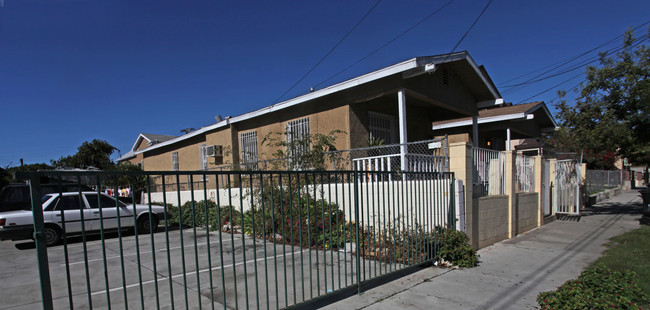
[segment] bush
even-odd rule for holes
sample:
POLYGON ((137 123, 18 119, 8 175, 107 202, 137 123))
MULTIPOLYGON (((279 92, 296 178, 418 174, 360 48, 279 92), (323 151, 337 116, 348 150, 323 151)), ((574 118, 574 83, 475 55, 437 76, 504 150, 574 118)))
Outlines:
POLYGON ((439 247, 438 257, 455 265, 460 267, 469 268, 477 266, 479 261, 480 256, 472 247, 469 243, 469 239, 465 233, 463 232, 448 228, 438 227, 436 229, 439 247))
MULTIPOLYGON (((169 214, 167 223, 170 225, 180 225, 184 227, 189 227, 206 228, 206 205, 208 210, 207 222, 210 231, 220 230, 224 225, 232 223, 232 226, 237 226, 241 224, 241 213, 231 206, 218 207, 213 201, 207 201, 189 201, 182 205, 180 210, 180 222, 179 219, 179 208, 171 204, 166 204, 167 213, 169 214), (232 212, 232 221, 231 218, 231 210, 232 212)), ((162 203, 153 203, 155 204, 162 205, 162 203)))
POLYGON ((633 272, 619 272, 611 269, 604 265, 600 264, 592 268, 586 270, 575 280, 568 281, 554 291, 540 293, 537 298, 538 303, 542 309, 610 309, 614 308, 633 309, 640 309, 637 303, 647 301, 648 297, 643 292, 636 284, 636 274, 633 272))

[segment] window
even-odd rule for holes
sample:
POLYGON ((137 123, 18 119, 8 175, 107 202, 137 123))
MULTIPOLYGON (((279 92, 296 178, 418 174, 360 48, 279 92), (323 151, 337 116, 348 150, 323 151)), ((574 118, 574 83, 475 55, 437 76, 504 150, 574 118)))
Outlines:
POLYGON ((81 205, 80 203, 79 196, 77 195, 73 195, 69 196, 64 196, 57 201, 56 204, 55 210, 80 210, 81 205))
POLYGON ((397 143, 397 139, 395 123, 395 119, 393 116, 385 114, 373 112, 369 112, 369 129, 370 139, 376 141, 382 140, 384 144, 390 144, 397 143))
POLYGON ((107 196, 101 195, 99 195, 99 202, 98 199, 98 195, 96 194, 86 194, 85 196, 91 209, 99 209, 101 204, 101 209, 107 208, 111 208, 115 209, 116 205, 120 207, 124 207, 124 204, 122 202, 118 202, 113 198, 107 196))
POLYGON ((240 162, 243 164, 248 164, 258 162, 257 136, 256 131, 249 132, 240 134, 240 162))
POLYGON ((201 166, 200 169, 203 170, 207 170, 208 168, 208 163, 207 148, 206 144, 202 144, 200 147, 200 162, 201 166))
POLYGON ((309 151, 310 142, 309 140, 310 136, 309 119, 308 117, 288 122, 287 125, 287 136, 288 156, 290 160, 296 163, 297 158, 305 154, 309 151))
POLYGON ((171 162, 172 160, 172 171, 177 171, 179 170, 178 153, 179 152, 174 152, 170 155, 172 155, 171 162))

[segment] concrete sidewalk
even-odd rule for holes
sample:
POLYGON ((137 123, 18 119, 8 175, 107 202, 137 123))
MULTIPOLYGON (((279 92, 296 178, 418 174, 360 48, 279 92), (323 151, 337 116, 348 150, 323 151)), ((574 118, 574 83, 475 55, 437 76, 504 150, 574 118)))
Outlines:
POLYGON ((612 237, 639 227, 639 221, 641 210, 641 199, 638 191, 629 191, 595 205, 581 213, 580 221, 568 221, 560 220, 480 250, 480 266, 469 269, 443 269, 434 267, 423 270, 330 305, 324 309, 525 309, 538 308, 536 298, 539 292, 553 290, 568 280, 578 277, 584 268, 597 259, 605 249, 604 244, 612 237))

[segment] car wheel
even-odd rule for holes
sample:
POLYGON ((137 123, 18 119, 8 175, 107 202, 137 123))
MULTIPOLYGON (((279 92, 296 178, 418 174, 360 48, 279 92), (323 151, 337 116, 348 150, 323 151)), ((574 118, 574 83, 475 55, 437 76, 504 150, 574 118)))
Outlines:
POLYGON ((58 244, 61 240, 61 232, 59 228, 57 227, 50 226, 46 226, 44 230, 44 236, 45 242, 47 246, 53 246, 58 244))
POLYGON ((151 217, 147 214, 142 214, 138 220, 138 232, 148 234, 156 231, 159 224, 159 223, 158 219, 156 215, 151 215, 151 217), (151 218, 151 222, 150 224, 150 220, 151 218))

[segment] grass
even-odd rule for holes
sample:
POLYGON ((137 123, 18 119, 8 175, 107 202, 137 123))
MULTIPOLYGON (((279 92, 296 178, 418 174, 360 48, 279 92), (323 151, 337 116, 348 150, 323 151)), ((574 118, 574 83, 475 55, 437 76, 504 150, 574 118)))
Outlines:
MULTIPOLYGON (((603 264, 617 271, 622 271, 626 270, 633 271, 638 275, 638 285, 646 294, 650 296, 650 226, 644 225, 637 229, 612 238, 608 244, 608 248, 600 258, 590 266, 590 268, 598 264, 603 264)), ((646 304, 642 306, 645 309, 650 308, 650 304, 646 304)))

